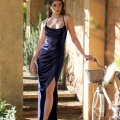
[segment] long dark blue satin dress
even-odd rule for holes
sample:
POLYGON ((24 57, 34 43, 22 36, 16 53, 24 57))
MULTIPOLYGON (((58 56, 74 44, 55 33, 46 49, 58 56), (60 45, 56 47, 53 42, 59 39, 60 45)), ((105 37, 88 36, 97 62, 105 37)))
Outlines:
POLYGON ((46 90, 49 85, 53 79, 54 78, 55 78, 56 84, 55 89, 53 95, 54 95, 53 102, 53 106, 48 120, 57 120, 57 110, 58 96, 57 92, 58 86, 58 80, 62 69, 64 57, 64 50, 66 38, 67 32, 65 24, 64 17, 63 18, 64 26, 62 28, 56 29, 51 28, 47 27, 47 23, 46 21, 45 30, 46 39, 45 41, 41 48, 40 52, 37 59, 38 71, 38 81, 39 79, 38 88, 38 93, 39 91, 38 98, 38 120, 43 120, 44 109, 44 105, 46 97, 46 90))

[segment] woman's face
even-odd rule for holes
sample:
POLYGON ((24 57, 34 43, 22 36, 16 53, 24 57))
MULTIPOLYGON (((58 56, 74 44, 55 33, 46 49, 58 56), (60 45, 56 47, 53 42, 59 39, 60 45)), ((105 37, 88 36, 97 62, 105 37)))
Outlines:
POLYGON ((61 1, 57 0, 56 0, 51 4, 50 8, 54 14, 60 14, 60 13, 62 9, 62 5, 61 1))

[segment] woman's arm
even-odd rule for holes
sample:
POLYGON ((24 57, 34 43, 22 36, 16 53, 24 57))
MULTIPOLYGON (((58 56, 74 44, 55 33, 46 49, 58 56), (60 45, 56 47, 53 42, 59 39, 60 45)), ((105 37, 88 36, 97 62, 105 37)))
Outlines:
POLYGON ((45 34, 44 27, 44 23, 41 24, 41 29, 40 38, 38 42, 38 44, 35 51, 34 50, 34 54, 32 60, 33 61, 35 61, 38 56, 38 55, 40 51, 40 49, 42 45, 43 44, 46 37, 45 34))
POLYGON ((34 63, 37 58, 40 51, 40 49, 45 40, 46 37, 44 27, 44 22, 42 22, 41 27, 40 40, 39 38, 38 44, 34 53, 33 57, 31 61, 30 70, 31 73, 34 74, 35 68, 35 67, 34 63))
POLYGON ((86 59, 92 60, 94 58, 90 55, 87 55, 85 54, 81 45, 76 35, 76 33, 74 27, 74 23, 72 17, 70 15, 66 15, 66 17, 65 17, 67 29, 68 29, 72 39, 72 41, 80 52, 86 59))

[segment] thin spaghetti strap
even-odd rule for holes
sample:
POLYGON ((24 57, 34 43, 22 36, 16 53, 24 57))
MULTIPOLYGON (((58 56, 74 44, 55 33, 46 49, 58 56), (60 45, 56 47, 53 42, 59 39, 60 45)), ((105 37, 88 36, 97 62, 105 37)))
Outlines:
POLYGON ((66 26, 64 18, 64 16, 61 17, 63 17, 64 25, 66 26))
POLYGON ((47 26, 48 18, 45 23, 45 26, 47 26))

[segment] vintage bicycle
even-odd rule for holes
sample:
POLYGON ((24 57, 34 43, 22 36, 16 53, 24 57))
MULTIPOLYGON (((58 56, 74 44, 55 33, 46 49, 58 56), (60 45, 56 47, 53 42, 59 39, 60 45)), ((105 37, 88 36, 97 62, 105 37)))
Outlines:
POLYGON ((94 58, 94 62, 96 62, 100 69, 94 70, 85 70, 85 72, 87 76, 90 81, 90 82, 95 83, 97 83, 97 87, 94 93, 92 105, 92 120, 104 120, 105 112, 105 98, 109 105, 109 110, 110 108, 113 112, 113 116, 108 119, 110 120, 120 120, 120 87, 119 83, 120 77, 120 72, 118 71, 117 70, 114 74, 114 79, 116 83, 118 90, 118 94, 117 98, 118 97, 116 102, 112 102, 109 97, 103 84, 103 78, 105 74, 106 70, 106 67, 105 66, 101 66, 96 58, 94 58))

